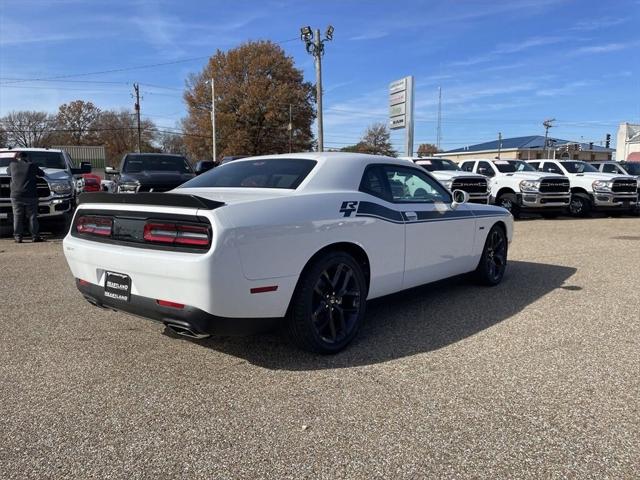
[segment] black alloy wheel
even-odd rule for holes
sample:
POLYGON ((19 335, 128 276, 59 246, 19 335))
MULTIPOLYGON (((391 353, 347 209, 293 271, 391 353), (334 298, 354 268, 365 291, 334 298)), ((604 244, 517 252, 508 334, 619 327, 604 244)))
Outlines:
POLYGON ((591 204, 590 200, 587 195, 579 193, 572 195, 570 200, 569 211, 572 216, 581 217, 586 217, 590 215, 591 209, 591 204))
POLYGON ((494 224, 487 237, 480 262, 476 270, 476 274, 481 283, 492 286, 499 284, 504 275, 507 264, 507 254, 508 248, 506 235, 502 227, 494 224))
POLYGON ((289 315, 289 331, 294 342, 304 350, 320 353, 336 353, 345 347, 356 336, 364 316, 366 297, 366 282, 360 265, 348 254, 341 252, 329 252, 308 267, 301 277, 292 302, 289 315))
POLYGON ((519 206, 517 202, 517 198, 515 194, 509 193, 505 193, 498 198, 497 205, 509 211, 515 218, 519 218, 520 210, 519 206))

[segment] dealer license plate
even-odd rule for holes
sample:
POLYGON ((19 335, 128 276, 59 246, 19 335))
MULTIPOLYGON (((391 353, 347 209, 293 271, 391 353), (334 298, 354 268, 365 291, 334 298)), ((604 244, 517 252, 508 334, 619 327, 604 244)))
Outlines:
POLYGON ((128 275, 112 272, 107 272, 106 275, 104 296, 116 300, 126 302, 130 302, 131 280, 128 275))

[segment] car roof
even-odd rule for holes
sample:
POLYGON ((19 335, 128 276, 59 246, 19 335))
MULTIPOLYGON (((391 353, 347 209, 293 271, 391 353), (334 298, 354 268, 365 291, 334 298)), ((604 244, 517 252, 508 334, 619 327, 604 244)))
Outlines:
POLYGON ((17 148, 10 148, 0 149, 1 154, 2 153, 21 152, 49 152, 60 153, 63 151, 59 149, 41 148, 25 148, 19 147, 17 148))

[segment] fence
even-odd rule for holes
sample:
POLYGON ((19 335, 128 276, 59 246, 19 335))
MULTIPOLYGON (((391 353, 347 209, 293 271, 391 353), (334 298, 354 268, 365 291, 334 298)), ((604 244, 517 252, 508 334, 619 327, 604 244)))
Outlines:
POLYGON ((78 166, 81 162, 90 162, 93 168, 104 169, 106 160, 105 147, 103 146, 52 146, 52 148, 64 150, 68 153, 78 166))

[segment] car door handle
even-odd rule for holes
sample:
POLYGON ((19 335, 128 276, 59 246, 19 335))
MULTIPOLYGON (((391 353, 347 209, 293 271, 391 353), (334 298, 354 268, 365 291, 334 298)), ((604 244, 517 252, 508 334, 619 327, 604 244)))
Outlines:
POLYGON ((416 221, 418 218, 418 216, 416 212, 408 211, 410 212, 404 212, 404 214, 407 220, 410 221, 416 221))

